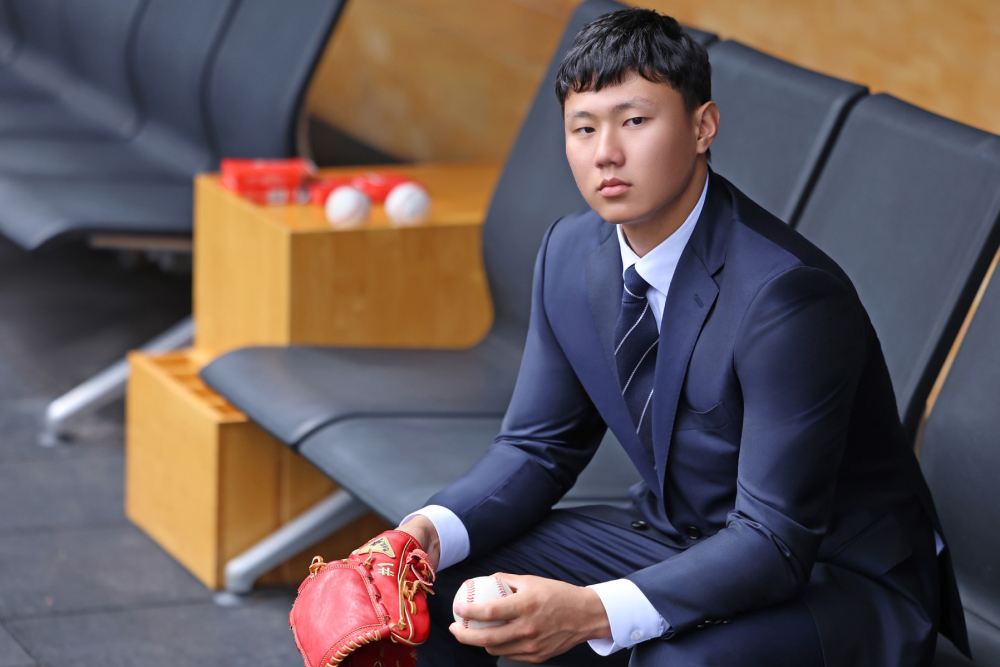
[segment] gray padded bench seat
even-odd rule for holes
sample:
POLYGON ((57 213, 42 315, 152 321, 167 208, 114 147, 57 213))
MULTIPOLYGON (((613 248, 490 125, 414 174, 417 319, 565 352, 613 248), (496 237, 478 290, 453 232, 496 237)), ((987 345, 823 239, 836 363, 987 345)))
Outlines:
POLYGON ((1000 137, 948 120, 881 93, 863 98, 851 111, 795 228, 832 257, 850 276, 878 334, 895 390, 900 416, 912 438, 927 396, 1000 240, 1000 137))
POLYGON ((757 203, 779 218, 793 225, 851 106, 868 93, 866 87, 820 74, 756 51, 735 41, 719 41, 708 48, 712 70, 712 95, 721 112, 720 133, 711 148, 713 167, 757 203))
MULTIPOLYGON (((410 513, 425 505, 428 499, 463 474, 483 456, 500 430, 501 418, 451 418, 381 418, 377 419, 347 419, 320 430, 302 443, 300 453, 355 497, 393 525, 410 513), (399 490, 390 494, 384 492, 386 488, 399 490)), ((627 500, 627 488, 640 481, 638 472, 618 442, 609 431, 591 462, 557 507, 570 507, 592 504, 615 504, 627 500)))
POLYGON ((395 350, 295 347, 248 348, 228 353, 202 370, 202 378, 274 436, 289 446, 296 447, 313 432, 327 425, 354 417, 421 415, 502 417, 510 400, 520 359, 520 350, 492 336, 472 349, 461 351, 395 350))
POLYGON ((970 642, 976 665, 1000 667, 1000 532, 996 529, 1000 521, 1000 358, 1000 272, 996 272, 986 289, 923 430, 920 446, 921 465, 932 492, 949 546, 968 626, 970 642))
POLYGON ((154 235, 190 235, 191 227, 193 174, 215 168, 221 156, 285 157, 293 154, 295 129, 306 85, 341 8, 342 0, 298 0, 294 10, 269 0, 98 0, 83 3, 72 0, 3 0, 0 4, 0 196, 6 204, 0 210, 0 232, 29 250, 55 239, 99 232, 154 235))

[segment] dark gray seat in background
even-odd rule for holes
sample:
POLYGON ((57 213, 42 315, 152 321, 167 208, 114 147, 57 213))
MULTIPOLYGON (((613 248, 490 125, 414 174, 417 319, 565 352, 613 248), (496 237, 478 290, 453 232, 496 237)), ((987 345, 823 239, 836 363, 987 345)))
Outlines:
POLYGON ((901 417, 912 438, 929 392, 1000 240, 1000 138, 940 117, 882 93, 862 99, 850 113, 799 220, 797 229, 831 256, 851 277, 878 333, 894 386, 901 417))
MULTIPOLYGON (((921 465, 932 492, 948 543, 964 607, 975 664, 1000 667, 1000 532, 996 529, 1000 521, 1000 351, 1000 274, 995 274, 986 290, 925 426, 920 446, 921 465)), ((955 659, 942 665, 971 664, 955 659)))
POLYGON ((721 114, 720 132, 711 149, 713 168, 771 213, 793 225, 851 106, 868 93, 866 87, 823 75, 761 53, 734 41, 719 41, 709 47, 712 70, 712 92, 721 114))
POLYGON ((196 172, 215 168, 221 156, 284 157, 294 154, 295 131, 305 88, 341 8, 343 0, 299 0, 291 12, 286 5, 265 0, 98 0, 82 3, 71 0, 4 0, 0 21, 0 159, 0 231, 29 250, 55 239, 102 232, 148 235, 191 234, 192 178, 196 172))

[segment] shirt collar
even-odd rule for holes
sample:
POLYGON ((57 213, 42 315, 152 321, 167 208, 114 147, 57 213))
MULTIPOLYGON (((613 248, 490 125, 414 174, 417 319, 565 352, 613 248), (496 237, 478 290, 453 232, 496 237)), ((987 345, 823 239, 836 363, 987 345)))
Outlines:
POLYGON ((707 195, 709 176, 706 176, 705 183, 698 201, 686 219, 678 229, 640 259, 629 246, 622 231, 621 225, 616 225, 623 266, 623 271, 634 264, 637 272, 646 282, 664 294, 667 293, 680 257, 692 234, 702 211, 707 195))

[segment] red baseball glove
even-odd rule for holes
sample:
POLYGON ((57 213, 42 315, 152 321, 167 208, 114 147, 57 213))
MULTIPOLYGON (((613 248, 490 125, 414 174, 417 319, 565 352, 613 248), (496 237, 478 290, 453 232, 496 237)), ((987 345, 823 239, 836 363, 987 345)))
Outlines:
POLYGON ((319 557, 314 558, 309 575, 300 586, 289 619, 297 646, 305 661, 305 667, 377 667, 414 667, 416 662, 415 646, 426 641, 431 627, 424 593, 433 593, 431 587, 435 576, 426 554, 412 536, 399 530, 390 530, 383 533, 353 552, 347 559, 326 563, 319 557))

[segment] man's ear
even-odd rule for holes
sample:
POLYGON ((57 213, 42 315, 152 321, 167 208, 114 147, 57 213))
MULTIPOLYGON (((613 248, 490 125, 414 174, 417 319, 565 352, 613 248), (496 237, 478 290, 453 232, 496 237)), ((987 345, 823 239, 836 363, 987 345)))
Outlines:
POLYGON ((698 154, 703 154, 707 152, 716 137, 719 128, 720 118, 720 113, 716 104, 712 101, 708 101, 696 109, 693 113, 694 127, 697 132, 697 138, 696 149, 698 154))

